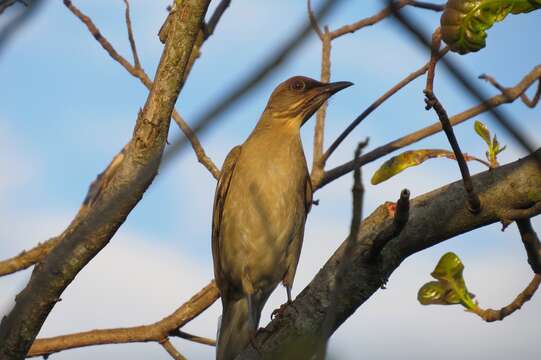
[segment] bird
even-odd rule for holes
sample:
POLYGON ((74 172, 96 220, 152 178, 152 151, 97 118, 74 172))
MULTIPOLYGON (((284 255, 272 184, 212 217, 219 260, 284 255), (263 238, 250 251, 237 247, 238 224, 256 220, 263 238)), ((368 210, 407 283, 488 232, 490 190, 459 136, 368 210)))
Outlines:
POLYGON ((302 247, 305 223, 312 204, 312 187, 300 135, 300 129, 331 95, 354 84, 346 81, 325 83, 303 76, 295 76, 283 82, 274 89, 258 122, 244 143, 233 148, 224 161, 215 192, 212 225, 212 250, 215 280, 220 292, 223 310, 219 326, 216 353, 216 360, 232 360, 246 347, 256 334, 262 310, 268 298, 280 282, 286 287, 287 303, 291 303, 291 290, 302 247))

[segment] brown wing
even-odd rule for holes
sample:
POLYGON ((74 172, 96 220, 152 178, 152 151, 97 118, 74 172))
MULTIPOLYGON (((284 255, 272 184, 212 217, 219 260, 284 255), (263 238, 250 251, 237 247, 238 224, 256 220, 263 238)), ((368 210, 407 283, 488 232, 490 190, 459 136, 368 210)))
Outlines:
POLYGON ((237 161, 241 152, 241 146, 235 146, 229 153, 225 159, 217 185, 215 194, 213 211, 212 232, 212 249, 214 268, 215 280, 223 296, 224 288, 222 270, 220 260, 220 251, 219 234, 221 223, 223 209, 229 187, 237 161))

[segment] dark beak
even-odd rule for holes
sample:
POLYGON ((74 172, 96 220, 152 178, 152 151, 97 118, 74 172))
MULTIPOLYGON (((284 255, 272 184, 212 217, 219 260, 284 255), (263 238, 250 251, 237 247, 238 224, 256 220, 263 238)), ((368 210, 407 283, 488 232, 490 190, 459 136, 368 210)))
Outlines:
POLYGON ((329 97, 340 91, 353 85, 353 83, 351 82, 345 81, 341 81, 339 82, 334 82, 326 84, 323 84, 320 89, 321 92, 329 94, 329 97))

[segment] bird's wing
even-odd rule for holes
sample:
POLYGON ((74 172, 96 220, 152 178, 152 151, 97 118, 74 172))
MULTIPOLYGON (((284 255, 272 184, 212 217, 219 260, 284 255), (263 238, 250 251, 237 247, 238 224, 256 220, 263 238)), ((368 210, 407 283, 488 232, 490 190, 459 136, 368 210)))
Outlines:
POLYGON ((213 256, 215 280, 216 280, 218 287, 221 291, 223 296, 224 287, 222 270, 220 260, 220 250, 219 235, 221 224, 223 209, 226 198, 233 173, 241 152, 241 146, 235 146, 229 153, 225 159, 217 185, 215 194, 213 210, 212 233, 212 252, 213 256))

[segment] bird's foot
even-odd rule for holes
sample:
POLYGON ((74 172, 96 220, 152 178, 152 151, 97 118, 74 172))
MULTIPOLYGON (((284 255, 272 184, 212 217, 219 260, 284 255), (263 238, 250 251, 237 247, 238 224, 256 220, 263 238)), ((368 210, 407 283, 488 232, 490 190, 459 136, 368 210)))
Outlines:
POLYGON ((276 318, 282 318, 288 305, 289 305, 293 302, 291 301, 287 301, 286 303, 282 304, 279 308, 274 310, 271 314, 271 320, 273 320, 276 318))

